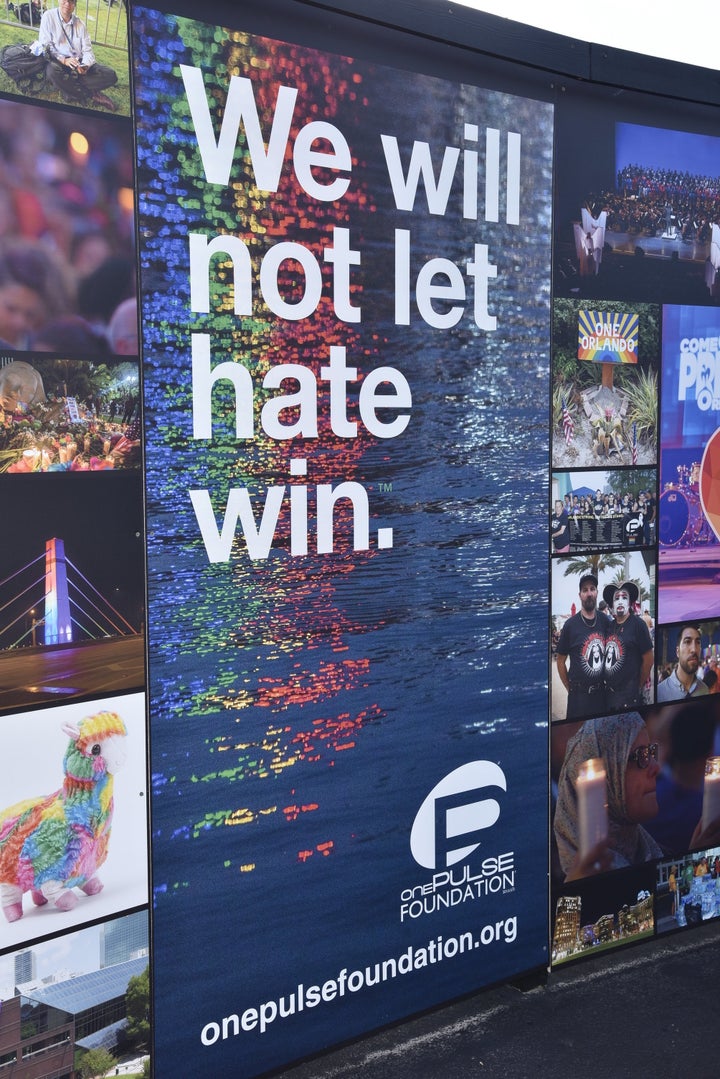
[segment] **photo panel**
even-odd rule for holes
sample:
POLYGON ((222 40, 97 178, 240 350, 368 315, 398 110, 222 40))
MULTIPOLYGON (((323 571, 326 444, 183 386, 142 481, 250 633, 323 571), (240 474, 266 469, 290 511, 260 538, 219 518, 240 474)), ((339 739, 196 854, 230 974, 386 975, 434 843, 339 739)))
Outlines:
POLYGON ((136 289, 133 152, 126 3, 78 0, 62 26, 57 1, 5 4, 0 52, 0 493, 6 512, 0 592, 0 993, 5 1065, 41 1055, 43 1074, 74 1074, 82 1051, 104 1045, 125 1061, 148 1053, 150 1028, 120 1019, 118 1002, 135 979, 149 1007, 147 740, 145 696, 142 466, 136 289))
POLYGON ((36 353, 10 362, 0 369, 0 472, 9 476, 40 472, 78 472, 140 469, 142 465, 138 360, 113 357, 91 361, 36 353))
POLYGON ((663 310, 662 383, 660 478, 661 491, 658 508, 659 572, 658 614, 661 622, 711 618, 720 610, 720 506, 718 478, 720 469, 720 312, 717 308, 668 305, 663 310))
POLYGON ((105 471, 0 475, 0 501, 10 508, 11 522, 3 538, 4 562, 0 590, 0 712, 144 687, 144 622, 143 529, 141 477, 139 471, 105 471))
POLYGON ((49 1076, 80 1074, 80 1067, 89 1068, 86 1051, 99 1048, 112 1054, 112 1065, 106 1056, 104 1063, 107 1074, 137 1075, 142 1070, 139 1058, 147 1056, 150 1047, 149 998, 149 910, 145 908, 27 945, 16 951, 0 955, 0 1006, 2 1010, 2 1062, 12 1073, 16 1067, 33 1069, 35 1074, 49 1076))
POLYGON ((0 871, 2 875, 0 950, 5 950, 148 903, 148 878, 145 695, 136 693, 0 716, 0 787, 3 803, 0 813, 0 871), (21 761, 32 761, 28 768, 19 767, 21 761))
POLYGON ((630 99, 624 101, 623 113, 594 96, 578 95, 557 113, 559 147, 581 147, 590 134, 593 153, 565 152, 558 176, 555 223, 555 263, 554 286, 556 296, 589 299, 615 297, 630 301, 699 304, 718 303, 720 296, 717 279, 720 251, 717 222, 720 215, 720 140, 713 129, 701 130, 702 120, 697 113, 676 123, 692 122, 700 127, 694 131, 675 129, 669 116, 666 128, 636 121, 630 99))
POLYGON ((551 719, 555 722, 639 707, 652 701, 654 696, 653 676, 655 612, 655 554, 653 549, 640 550, 588 551, 553 558, 551 569, 551 719))
POLYGON ((113 346, 113 317, 120 304, 135 295, 133 159, 130 124, 92 114, 83 114, 11 100, 0 100, 0 365, 4 365, 17 351, 50 350, 74 359, 82 356, 95 361, 101 353, 126 352, 127 345, 113 346))
POLYGON ((652 937, 654 932, 653 889, 656 876, 652 867, 641 866, 630 870, 606 876, 599 880, 578 880, 562 886, 554 896, 551 962, 553 967, 569 961, 598 955, 609 950, 652 937))
POLYGON ((642 713, 634 711, 597 717, 553 730, 553 770, 559 769, 554 787, 552 826, 554 888, 588 878, 598 879, 610 871, 644 864, 662 856, 663 850, 643 824, 657 815, 656 784, 658 768, 649 729, 642 713))
POLYGON ((689 621, 657 627, 656 638, 657 702, 661 703, 673 700, 694 699, 720 692, 720 672, 718 668, 720 648, 720 621, 716 620, 689 621))
POLYGON ((130 105, 127 4, 121 1, 78 0, 72 11, 64 11, 61 20, 59 4, 54 0, 19 0, 14 4, 4 0, 3 50, 0 54, 0 94, 16 95, 29 100, 47 102, 79 109, 130 116, 130 105))
POLYGON ((655 889, 655 911, 656 933, 663 934, 680 929, 693 928, 720 916, 720 845, 661 862, 656 867, 657 877, 655 889))
POLYGON ((561 725, 552 729, 553 823, 553 850, 552 871, 554 887, 580 879, 599 877, 612 870, 679 855, 720 840, 720 701, 712 695, 693 701, 676 703, 561 725))
POLYGON ((554 467, 563 469, 655 465, 657 460, 658 414, 658 379, 660 352, 660 309, 657 305, 596 299, 592 304, 573 298, 555 298, 553 306, 552 369, 552 462, 554 467))
MULTIPOLYGON (((137 7, 137 139, 146 182, 143 232, 159 814, 158 1047, 188 1066, 176 1014, 191 1015, 193 988, 184 977, 188 956, 223 956, 227 934, 198 913, 206 903, 208 878, 242 896, 246 910, 273 909, 281 926, 283 889, 273 887, 271 860, 325 902, 326 942, 341 925, 358 877, 347 868, 352 843, 394 866, 392 902, 417 884, 418 857, 394 845, 404 825, 376 835, 347 820, 348 790, 380 787, 385 819, 402 821, 429 795, 430 779, 410 761, 394 805, 379 759, 403 760, 398 715, 411 715, 418 758, 440 762, 444 734, 457 772, 467 766, 466 737, 494 735, 493 760, 515 761, 500 797, 502 826, 524 842, 507 896, 482 896, 499 904, 522 902, 547 839, 530 834, 542 816, 531 812, 534 791, 544 805, 543 757, 523 726, 524 756, 506 750, 546 689, 544 660, 512 689, 500 717, 486 715, 487 695, 510 683, 476 642, 500 640, 498 612, 542 566, 547 491, 535 503, 512 476, 551 475, 552 965, 605 951, 718 916, 720 843, 713 837, 715 783, 720 789, 717 647, 720 645, 720 138, 681 127, 669 108, 656 128, 631 92, 578 85, 554 105, 461 87, 457 101, 408 64, 398 72, 137 7), (346 309, 364 318, 338 335, 323 309, 279 334, 272 321, 303 291, 293 270, 254 295, 251 318, 234 321, 225 268, 213 285, 213 361, 266 362, 257 344, 267 333, 269 362, 302 363, 319 380, 328 347, 347 345, 347 362, 363 370, 390 357, 409 373, 428 437, 415 435, 388 461, 363 437, 311 456, 308 486, 367 480, 391 526, 378 529, 378 551, 331 551, 347 560, 337 581, 318 563, 294 568, 285 512, 263 558, 283 558, 283 574, 255 561, 246 570, 234 543, 231 575, 217 565, 199 571, 188 484, 207 481, 218 527, 228 487, 267 474, 276 491, 305 473, 257 426, 254 454, 234 437, 231 405, 212 408, 217 448, 192 444, 187 458, 177 431, 190 397, 184 295, 187 230, 230 233, 259 262, 266 248, 294 241, 312 266, 322 244, 351 265, 346 309), (289 144, 319 121, 347 133, 354 171, 348 199, 324 202, 316 219, 296 188, 303 153, 276 158, 283 179, 272 196, 247 182, 251 171, 273 163, 266 138, 232 160, 232 180, 195 200, 192 141, 198 101, 218 140, 230 71, 249 71, 259 88, 255 117, 266 134, 276 121, 280 143, 281 90, 299 92, 289 144), (378 553, 417 527, 410 572, 388 566, 387 579, 422 591, 417 640, 428 641, 428 611, 443 612, 435 658, 451 664, 456 697, 463 704, 442 725, 404 597, 401 651, 388 646, 397 611, 384 611, 378 553), (462 140, 464 219, 437 210, 444 182, 424 184, 429 217, 400 203, 405 140, 450 154, 462 140), (475 327, 444 336, 454 313, 440 296, 420 304, 430 253, 440 273, 475 266, 475 327), (467 529, 477 497, 478 453, 489 485, 479 536, 512 518, 518 559, 488 571, 487 552, 467 529), (518 430, 535 428, 551 389, 551 444, 529 440, 514 471, 506 462, 518 430), (181 111, 178 61, 204 69, 194 118, 181 111), (532 312, 543 312, 553 259, 552 361, 549 387, 543 313, 539 333, 526 333, 532 312), (392 204, 378 133, 399 124, 392 204), (499 134, 496 196, 507 196, 503 228, 493 228, 492 133, 499 134), (607 802, 608 846, 588 858, 587 840, 607 802), (486 227, 479 229, 468 163, 480 163, 486 227), (504 433, 494 406, 533 401, 504 433), (427 500, 451 473, 458 507, 427 500), (551 178, 555 193, 553 250, 546 253, 551 178), (570 769, 591 758, 603 766, 568 780, 570 769), (333 221, 350 238, 345 251, 327 235, 333 221), (237 850, 227 848, 228 824, 247 834, 237 850), (177 946, 184 920, 195 943, 185 954, 177 946), (395 292, 388 255, 396 211, 395 292), (473 611, 492 610, 479 638, 473 611), (521 271, 523 293, 509 276, 506 257, 521 271), (518 156, 515 221, 509 182, 518 156), (502 795, 521 788, 522 813, 502 795), (485 161, 477 117, 487 117, 485 161), (488 664, 497 668, 497 687, 486 682, 488 664), (460 607, 449 615, 454 579, 460 607), (297 843, 270 829, 293 828, 297 843), (591 603, 582 578, 595 578, 591 603)), ((90 716, 115 713, 122 718, 128 758, 117 779, 103 890, 65 881, 77 903, 6 890, 1 904, 0 997, 28 1027, 46 1008, 76 1018, 68 998, 106 966, 148 967, 147 822, 141 404, 139 398, 128 4, 121 0, 78 0, 74 16, 89 30, 93 56, 36 56, 46 43, 57 0, 5 3, 0 67, 0 498, 7 509, 0 574, 0 861, 18 802, 25 817, 62 789, 69 731, 90 716)), ((526 917, 498 919, 491 909, 479 938, 492 980, 517 967, 529 933, 526 917)), ((256 944, 248 920, 239 988, 267 984, 266 999, 285 990, 283 950, 256 944)), ((304 902, 295 934, 303 958, 300 987, 323 981, 331 952, 315 943, 316 904, 304 902)), ((266 1066, 339 1036, 333 1010, 298 1049, 298 1026, 274 1037, 266 1066)), ((543 590, 523 589, 533 600, 512 633, 537 640, 534 622, 548 623, 543 590)), ((392 926, 360 926, 351 941, 393 946, 392 926)), ((388 1003, 363 1005, 355 1028, 387 1020, 388 1003)), ((218 1017, 227 1000, 214 984, 203 1006, 218 1017)), ((446 966, 435 976, 437 998, 458 984, 446 966)), ((426 992, 398 993, 403 1009, 426 1006, 426 992)), ((309 194, 325 187, 319 168, 305 164, 309 194)), ((78 1066, 71 1053, 52 1063, 58 1075, 78 1066)))
POLYGON ((656 540, 657 505, 656 498, 657 476, 656 469, 625 469, 574 471, 553 471, 551 478, 551 554, 560 555, 592 550, 632 549, 654 547, 656 540))
POLYGON ((720 783, 718 779, 717 757, 720 752, 720 699, 715 694, 668 703, 655 708, 646 717, 651 740, 658 745, 658 773, 655 785, 658 811, 645 826, 661 848, 663 855, 673 856, 720 840, 716 835, 720 826, 720 783))
MULTIPOLYGON (((509 850, 523 869, 507 892, 487 894, 470 914, 507 927, 500 946, 399 987, 388 983, 343 1003, 346 1035, 427 1005, 431 998, 497 977, 519 955, 528 966, 547 961, 547 905, 538 902, 536 866, 546 862, 546 662, 542 647, 524 664, 522 687, 509 669, 508 639, 542 641, 547 630, 544 566, 547 513, 547 410, 552 134, 549 104, 241 32, 140 9, 135 34, 148 515, 149 654, 154 787, 155 978, 160 1071, 208 1067, 199 1038, 232 995, 271 994, 291 978, 308 985, 330 968, 365 965, 368 947, 389 953, 466 923, 469 908, 447 903, 440 869, 509 850), (262 182, 259 142, 214 175, 202 158, 200 120, 221 121, 230 73, 244 69, 262 131, 277 125, 276 99, 297 95, 291 139, 313 138, 318 124, 346 147, 353 171, 330 202, 317 197, 325 183, 280 152, 278 185, 262 182), (506 761, 508 790, 522 790, 521 800, 502 799, 502 848, 493 835, 458 858, 423 837, 466 784, 477 790, 474 755, 506 761), (442 213, 422 182, 409 200, 399 194, 409 162, 450 160, 459 130, 478 166, 484 139, 499 147, 499 216, 493 206, 483 224, 453 188, 442 213), (245 959, 230 981, 209 984, 199 1013, 196 989, 183 974, 195 953, 224 964, 229 932, 245 959), (287 955, 280 906, 289 884, 296 898, 295 948, 287 955), (213 257, 231 230, 236 302, 246 294, 247 312, 232 303, 228 260, 213 257), (362 818, 369 780, 375 819, 399 821, 389 832, 362 818), (363 913, 353 934, 342 933, 350 895, 363 913), (474 277, 462 303, 447 300, 468 267, 474 277), (396 761, 390 783, 377 786, 379 758, 396 761), (332 244, 343 297, 325 271, 332 244), (508 607, 520 594, 532 596, 508 627, 508 607), (211 891, 221 918, 198 917, 211 891), (180 1013, 189 1017, 178 1037, 165 1037, 180 1013), (379 388, 371 418, 364 404, 372 385, 379 388), (497 250, 497 263, 486 282, 486 255, 497 250), (322 941, 316 937, 318 901, 324 909, 322 941), (252 915, 237 930, 237 902, 252 915), (257 916, 274 928, 259 938, 257 916), (507 523, 513 543, 497 543, 507 523)), ((328 1043, 339 1031, 330 1008, 311 1022, 280 1025, 269 1040, 256 1032, 211 1048, 216 1070, 250 1075, 328 1043)))
POLYGON ((146 907, 132 912, 96 922, 86 927, 73 929, 50 938, 0 955, 0 1001, 8 1001, 17 992, 28 997, 37 993, 41 987, 66 983, 67 987, 76 979, 100 970, 145 957, 146 964, 149 955, 150 917, 146 907))

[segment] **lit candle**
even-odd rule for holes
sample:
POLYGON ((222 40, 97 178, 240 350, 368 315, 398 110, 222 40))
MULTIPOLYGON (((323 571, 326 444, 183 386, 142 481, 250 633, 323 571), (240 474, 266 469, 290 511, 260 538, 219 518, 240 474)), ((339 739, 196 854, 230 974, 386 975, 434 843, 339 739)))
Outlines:
POLYGON ((606 778, 605 764, 602 757, 583 761, 579 770, 576 785, 578 804, 578 816, 580 856, 584 857, 594 846, 607 837, 608 831, 606 778))
POLYGON ((709 757, 706 762, 703 798, 702 827, 703 832, 711 824, 720 819, 720 757, 709 757))

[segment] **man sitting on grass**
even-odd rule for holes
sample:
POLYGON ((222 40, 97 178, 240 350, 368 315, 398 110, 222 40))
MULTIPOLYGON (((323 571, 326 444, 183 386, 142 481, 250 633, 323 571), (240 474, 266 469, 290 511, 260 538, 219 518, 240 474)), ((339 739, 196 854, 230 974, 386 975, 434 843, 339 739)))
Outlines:
POLYGON ((85 105, 93 103, 116 112, 117 105, 102 91, 117 82, 117 74, 111 67, 96 62, 88 32, 83 22, 75 14, 76 0, 58 0, 58 6, 44 13, 41 20, 38 40, 32 51, 42 52, 47 58, 46 78, 51 85, 60 92, 64 100, 74 104, 85 105))

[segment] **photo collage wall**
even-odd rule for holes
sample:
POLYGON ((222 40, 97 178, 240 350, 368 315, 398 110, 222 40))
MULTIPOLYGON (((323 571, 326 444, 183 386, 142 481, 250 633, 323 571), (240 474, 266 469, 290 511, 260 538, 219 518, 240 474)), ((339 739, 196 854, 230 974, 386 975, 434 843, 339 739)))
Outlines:
POLYGON ((289 43, 173 15, 134 6, 136 101, 131 92, 127 3, 77 0, 69 53, 55 5, 0 3, 0 500, 5 509, 0 606, 0 1035, 17 1023, 17 1046, 0 1055, 0 1068, 42 1050, 49 1074, 69 1075, 75 1051, 111 1050, 127 1071, 149 1052, 149 710, 152 698, 156 990, 160 1072, 198 1060, 215 1075, 219 1053, 262 1070, 450 997, 549 961, 552 966, 720 918, 720 166, 720 141, 704 113, 589 87, 550 102, 513 87, 447 80, 289 43), (244 62, 258 79, 257 121, 270 131, 283 79, 298 93, 299 158, 254 142, 255 164, 277 165, 276 189, 236 181, 232 153, 219 197, 192 155, 229 148, 202 123, 227 93, 227 71, 244 62), (199 230, 229 232, 256 256, 275 245, 247 313, 229 292, 224 261, 203 309, 201 294, 215 248, 199 241, 199 230), (244 416, 222 384, 210 403, 211 354, 188 342, 198 324, 213 341, 212 365, 234 349, 257 398, 244 416), (348 147, 358 184, 338 211, 312 149, 318 128, 348 147), (415 144, 462 162, 463 190, 417 166, 418 204, 406 198, 403 155, 415 144), (545 877, 547 742, 551 764, 550 935, 536 883, 545 877), (247 995, 240 1050, 232 1041, 228 969, 247 995), (237 484, 272 483, 268 511, 251 520, 237 484), (252 557, 210 504, 210 488, 257 541, 252 557), (542 635, 549 613, 549 650, 532 649, 520 681, 511 654, 542 635), (331 526, 312 534, 307 494, 324 496, 331 526), (143 261, 145 418, 138 332, 138 264, 143 261), (186 974, 188 954, 211 968, 202 1001, 186 974), (407 981, 372 982, 379 946, 383 973, 417 963, 407 981), (493 158, 496 180, 482 178, 480 209, 468 177, 493 158), (331 486, 342 479, 347 502, 335 535, 331 486), (316 307, 292 306, 317 268, 316 307), (30 1017, 51 1007, 63 1033, 48 1032, 30 1017), (464 805, 482 813, 439 836, 464 805), (295 940, 267 942, 285 930, 291 892, 295 940), (417 976, 436 946, 444 967, 417 976), (185 92, 195 102, 192 124, 177 103, 185 92), (338 291, 319 298, 335 263, 338 291), (139 1020, 126 1012, 127 991, 137 994, 139 1020), (294 379, 304 392, 270 398, 294 379), (243 421, 257 441, 238 449, 243 421), (186 250, 196 252, 192 300, 186 250), (287 272, 288 247, 303 273, 287 272), (144 469, 143 421, 152 458, 144 469), (288 955, 299 969, 290 993, 288 955))
POLYGON ((554 231, 550 557, 551 597, 550 693, 552 802, 551 868, 553 965, 720 916, 720 757, 720 517, 714 485, 720 450, 720 286, 715 282, 720 261, 720 137, 707 133, 697 112, 693 130, 686 130, 687 118, 670 119, 624 104, 622 111, 599 95, 558 108, 558 156, 568 167, 558 170, 554 231), (591 131, 593 151, 583 156, 573 150, 591 131))
MULTIPOLYGON (((98 1050, 105 1021, 80 1016, 71 1004, 79 995, 100 1013, 107 1005, 109 983, 114 998, 147 969, 149 949, 144 620, 144 549, 140 389, 137 324, 133 153, 126 7, 87 2, 62 10, 71 17, 61 25, 56 5, 0 5, 2 51, 0 77, 0 501, 4 508, 0 599, 0 995, 4 1045, 12 1037, 12 1002, 20 996, 23 1026, 3 1065, 42 1051, 53 1075, 64 1074, 75 1050, 98 1050), (74 1020, 74 1044, 29 1017, 52 1005, 58 1022, 74 1020)), ((140 1053, 128 1038, 125 1051, 140 1053)))

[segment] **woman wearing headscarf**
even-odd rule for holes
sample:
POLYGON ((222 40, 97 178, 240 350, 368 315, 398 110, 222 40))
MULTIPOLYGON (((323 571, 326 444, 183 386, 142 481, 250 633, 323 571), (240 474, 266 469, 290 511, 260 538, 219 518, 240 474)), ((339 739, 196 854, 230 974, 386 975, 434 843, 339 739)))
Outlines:
POLYGON ((633 865, 662 856, 662 850, 642 825, 657 815, 658 807, 655 790, 658 771, 657 744, 651 745, 648 732, 642 717, 634 712, 588 720, 570 740, 558 782, 558 797, 554 821, 554 828, 560 862, 567 881, 598 872, 633 865), (581 763, 592 758, 603 758, 607 780, 608 837, 581 857, 579 849, 579 829, 576 784, 581 763))

